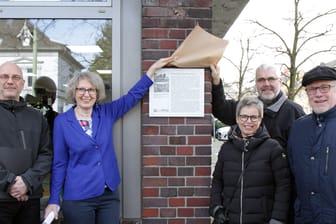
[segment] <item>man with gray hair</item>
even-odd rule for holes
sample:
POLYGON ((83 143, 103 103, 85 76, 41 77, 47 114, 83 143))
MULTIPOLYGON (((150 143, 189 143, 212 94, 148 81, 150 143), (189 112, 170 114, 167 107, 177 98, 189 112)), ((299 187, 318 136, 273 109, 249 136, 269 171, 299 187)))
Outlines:
POLYGON ((309 103, 313 112, 297 120, 293 124, 290 133, 288 143, 288 155, 291 169, 294 177, 297 194, 295 202, 295 224, 319 224, 336 223, 336 198, 335 194, 336 188, 336 137, 335 133, 336 125, 336 69, 325 66, 318 66, 304 74, 302 81, 302 86, 304 86, 307 94, 309 103))
MULTIPOLYGON (((271 137, 275 139, 286 149, 289 130, 293 121, 305 114, 301 106, 293 101, 289 100, 281 90, 281 78, 276 69, 275 66, 263 64, 256 69, 256 74, 255 78, 256 82, 256 88, 260 99, 264 104, 264 117, 263 121, 271 137)), ((215 65, 211 65, 212 77, 212 95, 213 115, 226 125, 232 125, 236 123, 235 117, 237 101, 235 100, 228 100, 225 95, 222 81, 220 77, 219 67, 215 65)))

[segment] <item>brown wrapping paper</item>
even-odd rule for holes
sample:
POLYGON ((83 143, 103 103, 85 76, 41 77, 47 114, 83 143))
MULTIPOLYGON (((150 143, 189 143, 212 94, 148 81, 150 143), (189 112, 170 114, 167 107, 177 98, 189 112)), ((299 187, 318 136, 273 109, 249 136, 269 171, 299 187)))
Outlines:
POLYGON ((177 67, 210 67, 211 64, 217 64, 221 58, 226 47, 228 43, 228 41, 217 37, 209 33, 203 29, 197 24, 194 28, 178 48, 172 55, 177 58, 170 64, 177 67))

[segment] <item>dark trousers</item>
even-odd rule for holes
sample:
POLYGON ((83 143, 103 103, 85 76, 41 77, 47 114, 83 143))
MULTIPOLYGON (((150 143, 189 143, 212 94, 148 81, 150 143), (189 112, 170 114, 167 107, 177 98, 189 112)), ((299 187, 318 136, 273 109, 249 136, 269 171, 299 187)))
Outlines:
POLYGON ((11 201, 0 201, 0 223, 3 224, 36 224, 40 223, 40 199, 29 199, 29 200, 25 202, 11 201))
POLYGON ((64 219, 64 224, 119 224, 120 208, 120 201, 119 190, 111 191, 107 189, 103 195, 96 197, 88 199, 82 200, 63 200, 62 207, 64 219))

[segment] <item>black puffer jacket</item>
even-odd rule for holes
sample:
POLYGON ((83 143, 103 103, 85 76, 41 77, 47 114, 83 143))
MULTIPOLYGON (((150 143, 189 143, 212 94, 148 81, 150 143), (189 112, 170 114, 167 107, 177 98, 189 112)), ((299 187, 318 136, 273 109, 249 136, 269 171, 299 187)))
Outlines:
POLYGON ((229 206, 229 215, 231 224, 259 224, 268 223, 271 218, 285 222, 288 216, 290 197, 290 175, 288 166, 288 162, 282 148, 278 142, 270 138, 269 135, 264 127, 260 127, 255 135, 247 140, 242 139, 239 128, 236 125, 231 128, 229 135, 229 140, 223 144, 219 153, 218 158, 213 175, 210 204, 210 213, 213 217, 215 211, 221 206, 225 209, 228 205, 230 199, 237 185, 238 179, 248 159, 249 161, 244 174, 229 206))
POLYGON ((51 154, 49 138, 48 125, 46 120, 40 112, 32 108, 27 107, 23 101, 19 102, 10 100, 0 100, 0 185, 0 200, 17 200, 8 195, 8 188, 13 182, 16 176, 22 176, 23 179, 28 188, 29 198, 39 198, 42 194, 42 182, 45 176, 50 170, 52 154, 51 154))

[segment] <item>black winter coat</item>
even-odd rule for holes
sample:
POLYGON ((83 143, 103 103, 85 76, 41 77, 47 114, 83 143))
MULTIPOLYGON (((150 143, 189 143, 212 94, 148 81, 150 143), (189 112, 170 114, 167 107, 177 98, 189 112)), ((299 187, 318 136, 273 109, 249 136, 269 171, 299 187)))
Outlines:
POLYGON ((210 214, 213 216, 218 207, 222 206, 224 209, 229 205, 229 216, 231 224, 259 224, 268 223, 271 218, 285 222, 288 216, 290 200, 290 174, 287 160, 283 149, 278 142, 270 138, 266 128, 260 127, 255 135, 249 139, 242 139, 238 126, 234 124, 229 134, 229 140, 222 145, 213 174, 210 203, 210 214), (237 182, 243 168, 245 171, 237 189, 237 182), (231 204, 229 202, 234 191, 235 192, 231 204), (244 166, 249 161, 246 168, 244 166))
POLYGON ((50 148, 49 131, 47 121, 40 112, 35 109, 27 107, 26 103, 22 101, 21 102, 10 100, 0 100, 0 186, 0 200, 9 200, 18 201, 9 195, 8 191, 16 176, 21 176, 26 185, 27 185, 29 198, 40 198, 42 195, 42 182, 44 178, 50 171, 52 155, 50 148))

